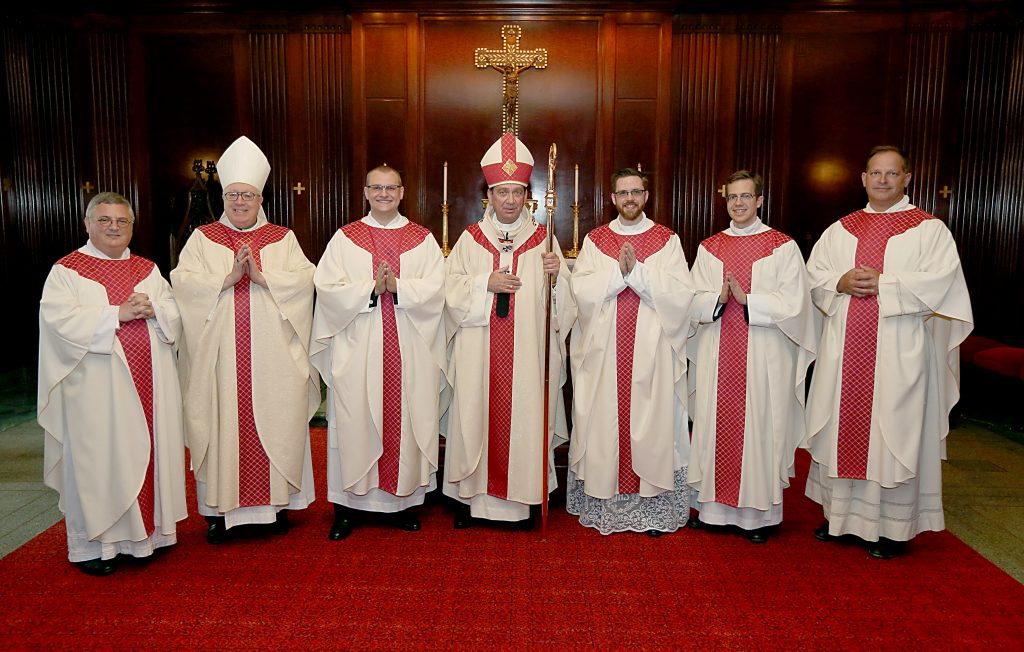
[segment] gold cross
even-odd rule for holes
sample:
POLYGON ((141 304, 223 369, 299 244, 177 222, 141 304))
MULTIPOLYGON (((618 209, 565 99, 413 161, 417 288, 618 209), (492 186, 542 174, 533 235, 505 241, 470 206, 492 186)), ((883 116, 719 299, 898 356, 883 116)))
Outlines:
POLYGON ((948 186, 944 185, 942 189, 940 191, 944 199, 948 199, 949 195, 952 194, 952 190, 949 189, 948 186))
POLYGON ((90 194, 92 193, 94 188, 93 184, 90 183, 92 182, 87 181, 86 183, 82 185, 82 189, 87 193, 85 194, 90 194))
POLYGON ((292 187, 292 190, 296 191, 299 196, 301 196, 302 192, 307 189, 306 188, 302 186, 302 185, 301 181, 296 184, 296 185, 292 187))
POLYGON ((547 50, 542 48, 531 50, 519 50, 522 29, 517 25, 503 25, 502 32, 504 46, 502 50, 490 50, 482 47, 475 50, 475 66, 479 68, 491 67, 503 74, 502 132, 510 131, 518 136, 518 102, 519 98, 518 81, 520 72, 533 67, 540 69, 547 67, 547 50))
POLYGON ((719 192, 724 199, 726 196, 726 188, 727 188, 725 184, 724 184, 720 187, 719 192))

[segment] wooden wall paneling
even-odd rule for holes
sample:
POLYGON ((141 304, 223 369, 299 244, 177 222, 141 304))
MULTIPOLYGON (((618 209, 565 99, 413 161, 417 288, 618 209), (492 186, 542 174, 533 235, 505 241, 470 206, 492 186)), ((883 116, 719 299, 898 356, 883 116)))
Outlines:
POLYGON ((678 72, 677 82, 679 90, 676 118, 678 126, 678 143, 673 183, 674 229, 680 234, 687 259, 692 262, 701 239, 713 233, 713 221, 716 199, 722 199, 718 193, 718 162, 723 129, 719 91, 720 58, 723 38, 721 24, 677 23, 675 36, 678 72))
POLYGON ((1007 305, 1020 317, 1021 290, 1013 280, 1019 278, 1021 261, 1020 235, 1024 220, 1019 197, 1024 175, 1021 170, 1024 160, 1020 142, 1024 135, 1021 95, 1024 91, 1024 73, 1020 66, 1024 53, 1020 25, 1010 27, 991 27, 969 28, 966 39, 966 83, 963 89, 960 167, 949 206, 949 224, 959 245, 960 256, 972 295, 977 333, 1020 344, 1019 320, 1007 319, 1007 305), (1007 287, 1011 288, 1012 296, 1007 296, 1007 287))
MULTIPOLYGON (((95 173, 95 184, 100 191, 115 191, 125 196, 139 213, 139 196, 137 178, 133 170, 134 151, 129 124, 130 108, 128 94, 129 89, 127 63, 127 38, 125 33, 100 32, 89 35, 88 47, 91 93, 90 92, 92 124, 89 133, 94 161, 92 167, 95 173)), ((152 221, 148 216, 137 215, 136 235, 153 232, 152 221)))
POLYGON ((249 34, 250 54, 251 102, 254 128, 251 138, 263 151, 271 164, 271 171, 263 193, 265 211, 272 222, 291 228, 295 228, 295 209, 290 167, 292 163, 289 141, 292 136, 289 117, 289 90, 287 46, 287 32, 274 30, 254 31, 249 34))
MULTIPOLYGON (((548 68, 527 70, 520 75, 520 136, 535 158, 530 190, 534 198, 542 200, 547 184, 547 157, 550 144, 554 142, 559 150, 556 174, 556 236, 564 249, 572 248, 573 164, 580 163, 581 240, 593 225, 605 222, 603 199, 608 195, 601 189, 612 169, 598 154, 603 141, 601 130, 612 121, 600 118, 599 95, 603 82, 598 53, 607 46, 601 15, 553 16, 528 19, 511 16, 474 19, 459 16, 428 17, 422 20, 422 126, 419 133, 424 147, 420 159, 424 222, 441 241, 442 165, 447 160, 449 164, 449 245, 453 245, 468 225, 478 221, 482 214, 481 200, 487 195, 479 161, 489 146, 501 135, 502 75, 492 68, 475 68, 474 52, 479 47, 501 49, 501 26, 518 24, 524 30, 520 48, 524 50, 545 48, 548 52, 548 68)), ((611 107, 614 104, 601 96, 600 107, 611 107)), ((537 213, 543 215, 543 201, 537 213)))
MULTIPOLYGON (((140 204, 153 229, 152 243, 138 243, 167 272, 171 261, 171 235, 176 233, 185 215, 188 192, 194 179, 193 160, 216 161, 227 146, 244 131, 238 120, 239 112, 249 105, 248 88, 244 97, 237 96, 236 32, 155 32, 139 31, 130 33, 129 75, 134 84, 128 99, 132 109, 130 130, 141 136, 132 144, 140 150, 135 168, 139 176, 140 204)), ((218 196, 211 203, 217 211, 222 204, 218 196)))
POLYGON ((344 89, 347 35, 338 27, 307 29, 303 36, 306 147, 304 153, 308 192, 302 196, 307 199, 309 207, 308 225, 309 245, 306 251, 311 260, 318 261, 335 230, 345 223, 348 212, 348 140, 344 132, 344 89))
MULTIPOLYGON (((9 143, 11 166, 3 172, 9 186, 6 192, 5 257, 11 261, 13 282, 5 287, 9 302, 16 314, 33 315, 37 309, 43 283, 53 262, 85 242, 82 220, 82 192, 80 188, 74 135, 77 124, 72 87, 74 53, 70 36, 64 30, 35 30, 11 21, 3 28, 3 53, 5 70, 9 143)), ((4 366, 31 366, 36 356, 35 346, 16 347, 4 361, 4 366)), ((16 320, 12 334, 18 341, 35 341, 37 330, 35 319, 16 320)))
MULTIPOLYGON (((775 178, 774 169, 774 137, 777 124, 775 112, 779 38, 779 26, 763 25, 740 26, 738 37, 738 61, 736 83, 735 140, 732 170, 744 168, 761 175, 765 182, 765 201, 760 214, 765 223, 781 229, 784 225, 773 219, 772 203, 772 182, 775 178)), ((729 217, 725 210, 720 224, 721 228, 727 228, 729 217)), ((715 202, 720 206, 725 206, 719 194, 715 202)), ((778 184, 780 191, 783 184, 778 184)))
POLYGON ((860 177, 866 155, 872 146, 893 139, 892 105, 903 107, 901 92, 898 102, 891 95, 893 87, 899 87, 897 78, 902 72, 902 59, 891 62, 892 31, 891 18, 875 21, 859 16, 798 16, 799 24, 783 36, 793 41, 793 61, 789 115, 789 142, 780 145, 790 158, 790 173, 783 181, 788 199, 787 215, 789 234, 800 242, 806 253, 824 230, 837 219, 865 205, 866 197, 860 177))
POLYGON ((944 155, 948 148, 944 145, 949 137, 944 112, 948 103, 947 81, 949 77, 950 47, 952 31, 949 25, 911 25, 906 36, 906 88, 902 145, 912 159, 912 186, 907 190, 915 205, 942 218, 947 217, 948 202, 941 198, 939 191, 949 180, 943 180, 941 173, 944 155))
POLYGON ((10 134, 14 159, 11 175, 10 207, 13 224, 19 235, 18 244, 27 256, 26 263, 36 270, 46 270, 39 274, 40 279, 56 259, 82 244, 81 197, 75 160, 73 133, 76 125, 71 94, 71 56, 69 36, 65 33, 12 30, 8 32, 6 53, 12 121, 10 134))
MULTIPOLYGON (((614 42, 604 50, 614 66, 606 83, 614 89, 611 116, 613 128, 609 144, 610 164, 603 176, 608 177, 614 170, 641 163, 644 172, 651 176, 651 191, 645 211, 652 221, 672 225, 671 202, 670 128, 668 119, 671 93, 671 52, 672 44, 670 19, 660 14, 626 14, 606 18, 614 27, 614 42)), ((612 217, 612 207, 607 206, 608 216, 612 217)))
POLYGON ((366 170, 385 163, 403 173, 404 196, 402 212, 418 222, 416 214, 420 209, 417 178, 410 166, 417 161, 418 83, 419 24, 416 14, 375 14, 353 16, 352 52, 353 98, 352 167, 349 171, 351 206, 346 222, 360 218, 368 208, 362 195, 366 170))

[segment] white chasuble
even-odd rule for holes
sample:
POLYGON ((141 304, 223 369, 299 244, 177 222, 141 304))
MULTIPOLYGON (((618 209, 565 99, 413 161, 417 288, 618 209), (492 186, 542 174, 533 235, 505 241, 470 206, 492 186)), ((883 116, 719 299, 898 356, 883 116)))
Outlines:
POLYGON ((227 218, 194 231, 170 276, 181 308, 184 330, 181 370, 187 438, 197 482, 201 514, 228 514, 227 526, 248 522, 272 522, 276 508, 304 508, 313 498, 308 423, 320 403, 319 383, 307 356, 312 317, 314 266, 306 259, 290 229, 268 223, 262 215, 254 228, 244 232, 230 227, 227 218), (269 286, 265 289, 245 277, 231 288, 221 289, 239 248, 247 243, 269 286), (255 507, 250 517, 234 518, 230 511, 255 507))
POLYGON ((328 497, 334 503, 374 511, 396 511, 423 502, 425 492, 434 486, 438 463, 439 419, 444 384, 445 338, 443 325, 444 287, 443 257, 430 231, 399 216, 402 225, 383 229, 369 217, 346 225, 334 235, 319 263, 314 279, 317 291, 311 359, 328 386, 329 452, 328 497), (397 278, 397 292, 382 294, 370 305, 377 267, 387 261, 397 278))

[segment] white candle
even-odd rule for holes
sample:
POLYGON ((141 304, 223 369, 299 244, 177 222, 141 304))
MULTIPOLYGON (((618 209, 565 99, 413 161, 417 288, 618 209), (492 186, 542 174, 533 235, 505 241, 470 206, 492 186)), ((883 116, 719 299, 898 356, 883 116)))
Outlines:
POLYGON ((575 164, 574 194, 574 203, 578 203, 578 196, 579 174, 579 165, 575 164))
POLYGON ((446 160, 443 166, 443 203, 447 204, 447 191, 448 169, 448 164, 446 160))

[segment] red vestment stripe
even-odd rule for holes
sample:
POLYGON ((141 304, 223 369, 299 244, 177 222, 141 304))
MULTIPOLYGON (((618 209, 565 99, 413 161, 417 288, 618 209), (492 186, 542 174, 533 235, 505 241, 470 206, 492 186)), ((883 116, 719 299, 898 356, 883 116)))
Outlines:
MULTIPOLYGON (((877 350, 879 307, 877 296, 859 298, 850 296, 844 340, 837 447, 837 477, 860 479, 866 479, 871 425, 877 350)), ((842 227, 857 239, 855 265, 874 268, 881 274, 883 270, 885 252, 889 239, 918 225, 930 215, 918 209, 896 213, 869 214, 862 210, 841 219, 842 227)))
MULTIPOLYGON (((145 319, 137 319, 127 322, 122 322, 117 332, 117 337, 122 346, 132 379, 146 418, 150 445, 149 459, 142 486, 137 498, 145 530, 149 536, 154 533, 155 501, 154 477, 153 400, 153 364, 149 330, 145 319)), ((97 258, 76 251, 60 260, 57 264, 75 272, 84 278, 97 282, 106 289, 108 301, 111 306, 121 306, 133 292, 136 286, 149 276, 155 264, 136 255, 123 260, 110 260, 97 258)))
MULTIPOLYGON (((618 466, 618 494, 634 494, 640 492, 640 478, 634 470, 631 431, 632 384, 637 320, 641 299, 635 291, 627 286, 616 298, 616 361, 618 440, 619 461, 618 466)), ((668 228, 657 225, 639 234, 629 235, 618 234, 605 224, 588 234, 596 247, 607 256, 617 261, 621 247, 627 243, 633 244, 637 261, 642 262, 665 246, 673 234, 668 228)), ((637 391, 645 391, 644 387, 637 391)))
MULTIPOLYGON (((382 421, 382 453, 378 461, 378 486, 382 490, 397 496, 401 457, 402 423, 402 399, 403 385, 401 348, 398 336, 393 294, 386 293, 377 297, 382 316, 382 368, 383 372, 382 421)), ((388 263, 397 279, 400 275, 400 259, 403 254, 419 245, 430 232, 423 227, 409 222, 405 226, 395 229, 373 228, 360 220, 347 225, 341 229, 354 244, 372 254, 371 274, 376 279, 376 271, 382 262, 388 263)))
MULTIPOLYGON (((715 502, 738 507, 743 465, 747 395, 747 372, 749 327, 745 319, 743 306, 731 297, 720 318, 720 333, 716 401, 715 467, 714 475, 715 502)), ((704 241, 703 246, 713 256, 722 262, 723 269, 721 282, 725 281, 726 275, 730 272, 747 294, 751 291, 753 263, 771 255, 776 248, 789 241, 789 237, 773 229, 752 235, 736 236, 719 233, 704 241)))
MULTIPOLYGON (((497 317, 497 294, 492 299, 489 333, 489 402, 488 425, 488 494, 506 500, 508 495, 508 467, 510 451, 513 377, 515 353, 515 317, 516 293, 511 293, 508 316, 497 317)), ((520 255, 542 244, 546 236, 546 228, 539 225, 535 232, 514 251, 510 273, 518 276, 518 262, 520 255)), ((493 270, 500 268, 500 253, 488 239, 477 223, 467 229, 477 243, 493 255, 493 270)), ((542 379, 531 379, 527 382, 538 382, 542 379)))
MULTIPOLYGON (((256 427, 252 399, 252 337, 250 299, 251 280, 246 274, 233 288, 235 324, 236 363, 236 385, 238 409, 239 461, 239 507, 270 504, 270 461, 256 427)), ((262 271, 260 250, 264 247, 282 240, 289 231, 277 225, 268 224, 248 232, 235 231, 218 222, 199 227, 204 236, 236 253, 244 245, 249 245, 258 268, 262 271)))

